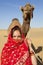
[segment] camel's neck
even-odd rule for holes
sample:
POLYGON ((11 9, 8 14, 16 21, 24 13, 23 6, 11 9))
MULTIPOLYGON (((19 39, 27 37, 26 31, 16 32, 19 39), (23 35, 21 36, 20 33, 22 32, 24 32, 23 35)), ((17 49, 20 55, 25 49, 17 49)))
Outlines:
POLYGON ((23 22, 26 23, 30 24, 30 20, 29 19, 25 20, 24 18, 23 22))

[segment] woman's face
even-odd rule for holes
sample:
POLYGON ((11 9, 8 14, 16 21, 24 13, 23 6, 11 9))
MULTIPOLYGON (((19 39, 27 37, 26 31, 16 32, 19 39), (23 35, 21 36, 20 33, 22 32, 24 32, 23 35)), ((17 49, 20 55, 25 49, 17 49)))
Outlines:
POLYGON ((19 30, 15 30, 13 33, 13 39, 17 40, 21 40, 21 35, 19 30))

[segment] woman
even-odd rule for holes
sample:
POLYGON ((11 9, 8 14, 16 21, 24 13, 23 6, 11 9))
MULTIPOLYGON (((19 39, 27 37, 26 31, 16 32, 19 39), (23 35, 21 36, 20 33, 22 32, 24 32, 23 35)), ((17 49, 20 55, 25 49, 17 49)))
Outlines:
POLYGON ((34 64, 36 61, 35 57, 34 57, 34 53, 32 49, 30 44, 31 42, 29 40, 25 39, 24 35, 22 34, 20 27, 18 26, 17 25, 12 28, 8 37, 8 40, 4 47, 2 51, 2 55, 1 55, 1 65, 32 65, 33 64, 33 65, 36 65, 36 64, 34 64), (27 43, 29 43, 29 47, 27 43), (34 61, 34 63, 33 62, 34 61), (33 59, 34 59, 34 60, 33 59), (33 60, 33 61, 32 60, 33 60))

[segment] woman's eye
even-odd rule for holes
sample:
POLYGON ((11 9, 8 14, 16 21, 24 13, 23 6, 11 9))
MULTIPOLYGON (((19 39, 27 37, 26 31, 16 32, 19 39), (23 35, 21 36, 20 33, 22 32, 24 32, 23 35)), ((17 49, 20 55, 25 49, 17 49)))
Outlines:
POLYGON ((22 36, 17 36, 20 37, 22 36))
POLYGON ((15 37, 22 37, 20 36, 12 36, 15 37))
POLYGON ((12 36, 15 37, 17 36, 12 36))

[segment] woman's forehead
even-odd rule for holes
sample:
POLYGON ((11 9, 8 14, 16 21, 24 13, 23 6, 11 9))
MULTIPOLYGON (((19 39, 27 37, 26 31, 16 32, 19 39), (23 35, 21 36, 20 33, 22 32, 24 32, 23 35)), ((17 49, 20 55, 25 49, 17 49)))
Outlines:
POLYGON ((12 35, 17 34, 17 35, 21 33, 20 32, 19 30, 16 30, 12 33, 14 34, 12 35))

